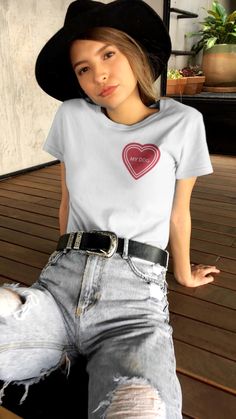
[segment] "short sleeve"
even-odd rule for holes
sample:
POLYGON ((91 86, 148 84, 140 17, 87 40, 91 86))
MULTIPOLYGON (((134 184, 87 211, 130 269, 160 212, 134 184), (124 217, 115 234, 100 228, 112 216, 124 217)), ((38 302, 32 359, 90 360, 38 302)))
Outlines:
POLYGON ((43 146, 43 150, 47 152, 63 162, 64 161, 63 130, 62 108, 61 106, 56 113, 51 127, 49 133, 43 146))
POLYGON ((181 153, 180 158, 177 164, 176 179, 181 179, 191 177, 195 177, 204 175, 212 173, 213 171, 208 148, 206 138, 205 128, 202 115, 199 111, 194 110, 194 113, 191 113, 191 117, 188 121, 188 126, 185 132, 185 137, 182 145, 182 149, 181 153))

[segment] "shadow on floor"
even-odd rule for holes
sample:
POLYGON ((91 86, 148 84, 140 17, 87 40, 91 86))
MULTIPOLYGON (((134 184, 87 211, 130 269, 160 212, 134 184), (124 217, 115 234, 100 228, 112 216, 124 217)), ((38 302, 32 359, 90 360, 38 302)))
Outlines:
POLYGON ((18 415, 25 419, 79 419, 87 419, 88 396, 87 392, 88 386, 88 375, 86 371, 86 362, 83 357, 78 363, 71 367, 71 371, 68 378, 60 371, 54 372, 37 384, 30 386, 28 396, 21 406, 18 404, 24 392, 24 386, 10 385, 5 391, 5 395, 3 399, 3 406, 18 415))

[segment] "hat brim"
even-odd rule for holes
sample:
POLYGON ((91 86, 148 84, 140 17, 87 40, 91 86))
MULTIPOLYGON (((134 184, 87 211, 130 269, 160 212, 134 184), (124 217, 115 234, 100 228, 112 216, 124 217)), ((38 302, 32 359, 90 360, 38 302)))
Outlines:
POLYGON ((81 97, 84 95, 79 88, 79 84, 71 65, 69 57, 69 47, 72 41, 93 27, 103 26, 115 28, 127 33, 143 46, 152 65, 156 80, 162 72, 169 58, 171 51, 171 41, 167 30, 161 19, 152 8, 142 1, 138 0, 127 0, 123 1, 116 1, 105 5, 99 9, 95 8, 74 18, 70 25, 66 25, 61 29, 48 41, 39 54, 36 63, 35 71, 36 79, 40 87, 49 95, 61 101, 81 97))

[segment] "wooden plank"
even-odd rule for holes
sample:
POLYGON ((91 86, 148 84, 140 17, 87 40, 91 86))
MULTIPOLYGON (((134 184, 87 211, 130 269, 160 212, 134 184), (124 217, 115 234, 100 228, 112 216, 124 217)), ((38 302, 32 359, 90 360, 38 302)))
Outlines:
MULTIPOLYGON (((228 210, 233 212, 236 211, 236 203, 227 203, 223 201, 212 201, 208 200, 207 204, 207 208, 222 208, 227 211, 229 211, 228 210)), ((191 200, 191 204, 193 205, 195 204, 203 206, 202 205, 202 199, 197 197, 195 197, 195 193, 194 191, 191 200)), ((236 183, 236 178, 235 181, 236 183)))
POLYGON ((231 246, 225 246, 215 243, 210 242, 208 241, 200 240, 192 238, 191 243, 191 249, 199 251, 210 254, 221 256, 229 259, 236 260, 236 249, 231 246))
POLYGON ((51 197, 54 199, 60 199, 61 193, 57 192, 48 191, 39 189, 31 188, 23 186, 15 185, 11 183, 6 184, 4 183, 0 183, 0 189, 5 190, 11 191, 19 193, 20 192, 26 195, 41 197, 42 197, 46 198, 51 197))
POLYGON ((191 249, 191 263, 195 263, 207 264, 215 266, 222 271, 224 271, 232 274, 236 274, 236 267, 235 260, 224 258, 219 257, 215 255, 197 251, 191 249))
POLYGON ((27 211, 16 209, 18 208, 13 208, 7 207, 0 205, 0 214, 8 217, 25 221, 54 228, 58 229, 58 219, 54 217, 45 216, 41 214, 35 214, 27 211))
MULTIPOLYGON (((191 258, 191 263, 197 264, 201 263, 202 264, 206 264, 213 265, 213 266, 217 265, 218 260, 218 256, 217 256, 213 254, 209 254, 191 249, 190 250, 191 258)), ((169 267, 171 272, 173 271, 172 266, 172 260, 170 257, 170 262, 169 267)))
POLYGON ((207 214, 211 214, 220 215, 220 216, 229 218, 236 219, 236 213, 235 209, 230 210, 223 207, 221 208, 219 208, 213 205, 210 206, 208 205, 203 206, 201 202, 201 204, 197 204, 193 202, 192 202, 191 206, 191 210, 196 212, 198 210, 207 214))
POLYGON ((185 295, 180 293, 173 290, 169 286, 170 292, 169 290, 168 296, 170 308, 171 313, 181 315, 191 319, 198 320, 204 323, 221 328, 227 331, 236 332, 235 310, 219 305, 195 298, 189 295, 185 295))
MULTIPOLYGON (((0 187, 0 197, 5 197, 8 198, 23 201, 32 203, 39 202, 42 198, 37 196, 29 195, 28 195, 24 193, 14 192, 14 191, 2 189, 0 187)), ((1 203, 1 199, 3 198, 0 198, 0 201, 1 203)))
MULTIPOLYGON (((205 204, 207 201, 207 203, 212 201, 217 202, 222 202, 222 200, 221 194, 218 194, 217 191, 213 193, 209 194, 208 192, 205 192, 204 188, 201 188, 201 192, 197 187, 195 190, 194 188, 193 194, 192 196, 205 200, 205 204)), ((233 195, 234 194, 224 195, 224 197, 223 202, 235 204, 235 199, 233 195)))
POLYGON ((230 172, 231 171, 227 172, 226 169, 227 168, 217 168, 215 172, 214 173, 214 177, 220 178, 224 178, 225 180, 230 179, 236 179, 236 173, 230 172))
POLYGON ((43 198, 39 200, 38 203, 45 206, 50 206, 48 207, 59 209, 60 204, 60 200, 57 200, 49 198, 43 198))
MULTIPOLYGON (((236 291, 236 278, 235 274, 232 274, 227 272, 221 271, 220 274, 214 276, 214 282, 211 283, 212 286, 216 285, 222 288, 227 288, 227 289, 236 291)), ((168 269, 167 278, 168 276, 169 281, 173 281, 177 286, 180 286, 174 278, 173 273, 172 260, 170 256, 170 265, 168 269)), ((182 289, 186 289, 184 288, 181 286, 182 289)), ((201 262, 199 261, 200 262, 195 262, 197 263, 201 262)), ((217 267, 217 262, 216 265, 217 267)))
POLYGON ((211 177, 217 178, 221 178, 227 181, 227 179, 236 179, 236 173, 232 171, 225 169, 227 168, 217 167, 219 168, 215 168, 215 170, 212 176, 211 177))
MULTIPOLYGON (((0 227, 0 244, 2 240, 3 241, 13 244, 15 244, 24 248, 32 249, 40 252, 48 254, 53 252, 54 251, 56 246, 56 242, 51 240, 48 240, 43 238, 35 237, 27 233, 27 234, 20 232, 16 232, 7 228, 0 227)), ((1 249, 0 252, 1 254, 1 249)))
POLYGON ((223 185, 224 187, 227 183, 227 186, 231 186, 231 187, 235 188, 235 179, 234 177, 226 176, 228 177, 218 176, 218 177, 210 175, 206 180, 204 177, 198 177, 196 183, 198 185, 203 185, 203 184, 208 187, 212 187, 211 186, 215 187, 216 185, 221 187, 223 185))
POLYGON ((210 242, 213 243, 220 244, 223 246, 233 246, 233 244, 235 240, 233 236, 229 236, 224 234, 219 234, 219 232, 215 232, 203 230, 195 229, 197 228, 192 228, 191 234, 191 238, 193 239, 197 239, 210 242))
POLYGON ((223 155, 218 155, 211 154, 210 158, 213 163, 213 165, 222 166, 224 167, 222 168, 229 167, 236 167, 235 164, 236 158, 231 156, 223 155))
POLYGON ((56 185, 54 184, 52 185, 48 183, 40 184, 42 183, 35 182, 31 180, 24 180, 21 178, 15 178, 10 181, 11 182, 7 181, 6 180, 5 185, 9 185, 9 183, 12 185, 17 185, 21 187, 22 186, 28 188, 32 188, 41 190, 45 191, 49 191, 61 193, 61 189, 60 185, 56 185))
POLYGON ((42 170, 38 170, 40 171, 33 172, 32 171, 30 175, 33 177, 45 179, 47 179, 49 178, 60 182, 60 171, 56 172, 58 171, 52 172, 53 171, 47 172, 43 172, 42 170))
POLYGON ((192 218, 192 227, 196 229, 200 229, 204 231, 215 232, 221 234, 226 234, 230 236, 235 237, 236 233, 236 227, 232 227, 230 224, 229 226, 217 224, 209 221, 204 220, 206 219, 200 219, 202 220, 197 219, 197 215, 196 213, 196 218, 192 218))
POLYGON ((0 215, 0 226, 3 227, 3 228, 7 226, 8 230, 13 230, 17 236, 17 232, 21 232, 29 234, 33 236, 37 239, 37 237, 42 238, 44 238, 53 241, 58 241, 59 235, 59 228, 55 229, 55 227, 53 228, 47 227, 18 219, 11 218, 0 215))
POLYGON ((235 419, 236 404, 236 400, 235 396, 219 389, 198 381, 192 378, 178 372, 178 378, 179 378, 183 394, 183 412, 188 415, 192 415, 196 419, 235 419))
MULTIPOLYGON (((184 287, 177 283, 173 278, 173 276, 168 275, 168 281, 170 289, 177 292, 181 292, 182 294, 192 296, 196 298, 229 308, 236 309, 236 291, 232 290, 229 293, 229 290, 224 288, 220 286, 215 285, 214 283, 208 284, 204 286, 193 288, 188 287, 184 287)), ((236 316, 235 319, 236 322, 236 316)))
POLYGON ((229 274, 231 273, 221 271, 219 275, 215 276, 214 283, 213 281, 212 285, 216 285, 221 287, 222 288, 227 288, 228 290, 232 290, 236 291, 236 278, 235 274, 229 274))
POLYGON ((235 203, 234 194, 234 189, 232 188, 228 190, 224 189, 219 190, 219 188, 213 189, 204 185, 198 185, 197 190, 197 192, 202 192, 208 196, 210 197, 206 199, 212 199, 217 200, 216 198, 217 194, 219 197, 219 201, 225 200, 225 202, 230 202, 235 203))
POLYGON ((218 171, 218 169, 222 168, 222 170, 224 170, 231 171, 227 169, 231 169, 232 166, 235 167, 235 156, 223 155, 213 155, 213 153, 210 157, 214 167, 217 168, 217 173, 218 171))
MULTIPOLYGON (((216 255, 213 255, 207 254, 203 252, 199 252, 191 250, 191 258, 190 256, 191 263, 196 264, 200 264, 216 266, 218 267, 218 263, 219 259, 216 255)), ((171 253, 170 251, 170 255, 168 268, 168 272, 167 274, 169 279, 171 279, 171 274, 173 274, 173 262, 171 253)), ((217 278, 217 275, 220 276, 222 272, 222 270, 225 274, 224 269, 222 269, 220 274, 217 274, 216 273, 215 278, 217 278)), ((180 285, 181 287, 183 286, 181 285, 180 285)))
POLYGON ((235 261, 230 259, 225 258, 221 257, 217 262, 217 266, 219 270, 220 269, 233 274, 236 274, 236 266, 235 261))
POLYGON ((5 257, 10 261, 16 261, 20 263, 20 262, 24 261, 25 266, 26 265, 31 266, 38 268, 42 268, 46 263, 48 258, 48 254, 47 254, 20 246, 2 241, 0 241, 0 255, 2 258, 5 257))
POLYGON ((38 279, 39 275, 40 275, 41 269, 26 265, 21 262, 11 261, 10 260, 5 258, 6 257, 0 257, 0 261, 1 271, 0 273, 2 277, 7 278, 13 281, 18 282, 24 285, 29 286, 38 279))
POLYGON ((11 412, 5 408, 0 406, 0 419, 22 419, 22 418, 11 412))
POLYGON ((174 341, 174 345, 177 363, 178 365, 178 371, 184 374, 201 381, 228 392, 232 394, 236 395, 236 363, 230 360, 188 344, 175 340, 174 341))
POLYGON ((52 179, 48 176, 49 177, 42 177, 35 175, 31 174, 35 172, 30 172, 32 173, 26 174, 21 176, 22 180, 24 180, 36 183, 42 185, 54 185, 58 187, 60 187, 61 183, 60 179, 52 179))
POLYGON ((236 361, 236 334, 232 332, 198 321, 182 316, 176 314, 172 315, 171 322, 173 329, 173 335, 176 340, 186 343, 191 343, 192 346, 203 349, 209 352, 220 356, 228 359, 232 361, 236 361))
POLYGON ((24 202, 19 200, 9 199, 11 198, 2 197, 1 200, 1 205, 3 205, 6 207, 21 209, 34 213, 36 213, 46 215, 57 218, 58 219, 59 214, 57 209, 47 206, 43 206, 39 201, 37 204, 33 203, 24 202))
POLYGON ((191 211, 192 218, 196 220, 199 220, 208 221, 212 223, 233 227, 235 228, 236 226, 236 220, 233 219, 233 218, 225 216, 225 217, 219 216, 221 215, 209 214, 205 214, 207 213, 200 211, 202 210, 195 210, 194 207, 191 211))

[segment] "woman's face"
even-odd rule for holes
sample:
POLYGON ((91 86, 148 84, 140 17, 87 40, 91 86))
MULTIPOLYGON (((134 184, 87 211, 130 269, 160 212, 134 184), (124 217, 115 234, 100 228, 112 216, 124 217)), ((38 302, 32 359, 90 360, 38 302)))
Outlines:
POLYGON ((127 58, 116 46, 103 43, 104 42, 89 40, 75 40, 71 46, 70 52, 71 62, 80 85, 89 98, 95 103, 105 108, 114 110, 128 101, 136 99, 140 100, 136 78, 134 74, 127 58))

